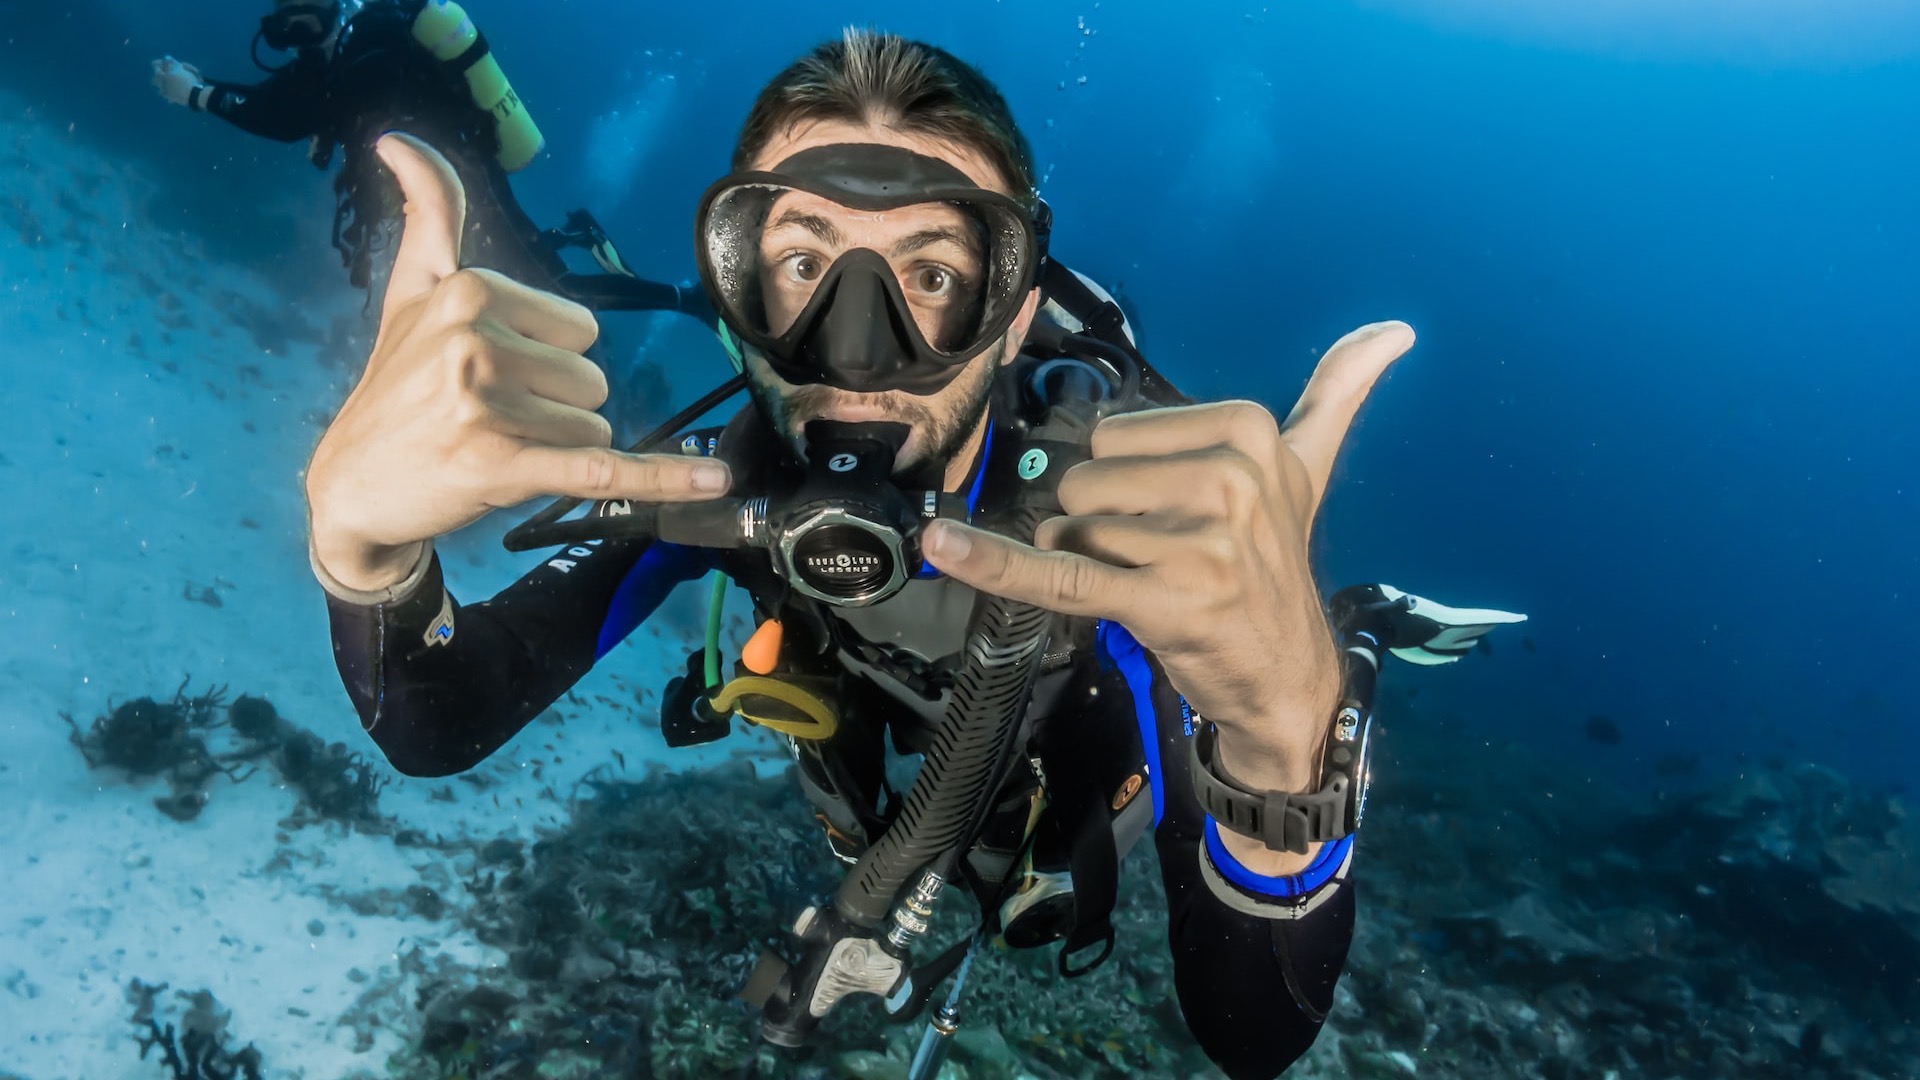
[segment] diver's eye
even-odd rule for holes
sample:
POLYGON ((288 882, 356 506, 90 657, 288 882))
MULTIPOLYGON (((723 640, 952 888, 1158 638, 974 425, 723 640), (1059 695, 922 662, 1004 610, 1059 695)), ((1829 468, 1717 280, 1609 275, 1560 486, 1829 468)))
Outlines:
POLYGON ((955 283, 955 275, 947 268, 935 265, 917 267, 910 275, 910 284, 914 292, 931 297, 940 298, 953 290, 955 283))
POLYGON ((808 283, 817 281, 824 271, 825 265, 823 260, 811 253, 794 253, 782 260, 782 268, 787 278, 795 282, 808 283))

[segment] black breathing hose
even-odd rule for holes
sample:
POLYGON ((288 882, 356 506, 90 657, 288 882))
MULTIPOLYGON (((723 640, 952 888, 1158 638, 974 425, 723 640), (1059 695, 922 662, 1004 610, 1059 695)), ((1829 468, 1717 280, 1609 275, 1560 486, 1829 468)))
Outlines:
MULTIPOLYGON (((956 679, 946 721, 940 727, 898 819, 861 858, 836 893, 834 907, 850 924, 870 930, 885 918, 902 888, 919 870, 954 853, 976 825, 981 808, 993 795, 1024 714, 1046 638, 1050 613, 1031 605, 986 595, 968 639, 965 661, 956 679)), ((1007 534, 1030 543, 1035 527, 1051 513, 1042 507, 1023 508, 1007 534)))

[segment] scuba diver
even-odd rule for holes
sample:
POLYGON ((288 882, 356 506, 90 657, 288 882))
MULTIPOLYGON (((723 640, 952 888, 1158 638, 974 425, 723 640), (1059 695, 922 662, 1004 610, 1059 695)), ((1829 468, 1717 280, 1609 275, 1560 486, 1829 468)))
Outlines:
POLYGON ((205 79, 195 66, 167 57, 153 62, 153 84, 164 99, 198 112, 214 115, 249 133, 285 142, 308 140, 308 160, 324 172, 339 147, 343 165, 335 179, 336 207, 332 238, 355 288, 367 288, 381 227, 398 215, 397 195, 372 151, 373 142, 386 130, 407 130, 433 145, 456 168, 468 200, 468 231, 461 249, 467 265, 491 268, 538 288, 559 292, 597 310, 684 310, 707 319, 698 291, 641 279, 632 273, 590 213, 575 210, 562 228, 542 231, 515 201, 507 175, 528 165, 544 147, 544 137, 504 75, 486 39, 453 0, 376 0, 321 3, 279 0, 261 21, 251 49, 254 62, 268 72, 266 80, 253 85, 205 79), (560 253, 567 245, 586 248, 603 273, 574 273, 560 253), (261 46, 292 56, 275 68, 260 53, 261 46))
POLYGON ((1413 341, 1404 323, 1374 323, 1328 349, 1284 425, 1253 402, 1189 403, 1144 360, 1117 305, 1050 254, 1051 213, 1037 197, 1031 153, 999 92, 976 70, 939 47, 854 29, 777 74, 751 106, 727 175, 709 187, 696 212, 696 262, 736 376, 626 453, 610 450, 597 371, 581 357, 597 329, 582 306, 482 271, 461 270, 458 175, 422 142, 395 133, 376 148, 405 188, 408 209, 378 340, 361 382, 323 437, 307 470, 311 566, 326 594, 335 660, 365 730, 401 773, 440 777, 473 767, 507 742, 649 616, 673 587, 715 570, 715 612, 729 580, 751 594, 757 627, 731 665, 718 655, 718 618, 662 699, 661 731, 674 746, 727 736, 735 718, 777 731, 846 880, 796 917, 785 951, 765 954, 741 994, 762 1008, 761 1037, 793 1048, 836 1006, 860 997, 905 1021, 934 1006, 911 1076, 934 1076, 961 1015, 961 989, 983 942, 1059 947, 1060 970, 1081 975, 1107 958, 1120 858, 1150 830, 1160 858, 1178 1002, 1198 1045, 1233 1078, 1278 1076, 1312 1044, 1330 1008, 1354 929, 1353 840, 1365 806, 1374 680, 1386 655, 1444 664, 1516 614, 1448 608, 1384 585, 1353 586, 1322 604, 1309 568, 1308 536, 1341 440, 1374 381, 1413 341), (562 545, 489 602, 460 604, 446 588, 434 538, 540 494, 563 497, 507 535, 510 549, 562 545), (978 928, 931 957, 922 942, 950 887, 978 903, 978 928), (742 388, 752 400, 720 427, 688 426, 742 388), (891 781, 914 754, 919 770, 904 791, 891 781))

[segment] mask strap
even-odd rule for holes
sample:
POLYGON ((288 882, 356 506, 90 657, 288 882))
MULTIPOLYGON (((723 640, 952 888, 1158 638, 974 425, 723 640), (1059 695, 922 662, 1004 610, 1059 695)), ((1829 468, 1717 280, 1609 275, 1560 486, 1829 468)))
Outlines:
POLYGON ((716 322, 716 333, 737 374, 744 374, 744 358, 743 347, 723 319, 716 322))

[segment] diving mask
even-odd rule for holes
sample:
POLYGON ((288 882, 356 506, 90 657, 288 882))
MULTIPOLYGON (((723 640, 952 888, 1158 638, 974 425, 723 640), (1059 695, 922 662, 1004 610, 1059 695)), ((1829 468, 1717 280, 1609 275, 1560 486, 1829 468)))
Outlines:
POLYGON ((696 220, 696 255, 702 282, 725 327, 736 339, 759 350, 779 377, 793 384, 821 383, 857 393, 897 390, 927 396, 947 385, 963 365, 1007 332, 1035 281, 1045 248, 1044 203, 1040 219, 1011 197, 981 188, 950 163, 891 145, 836 144, 799 151, 771 170, 735 173, 717 182, 703 195, 696 220))
POLYGON ((335 29, 341 15, 341 4, 335 0, 330 3, 281 3, 272 13, 261 18, 259 36, 270 48, 283 51, 318 45, 335 29))

